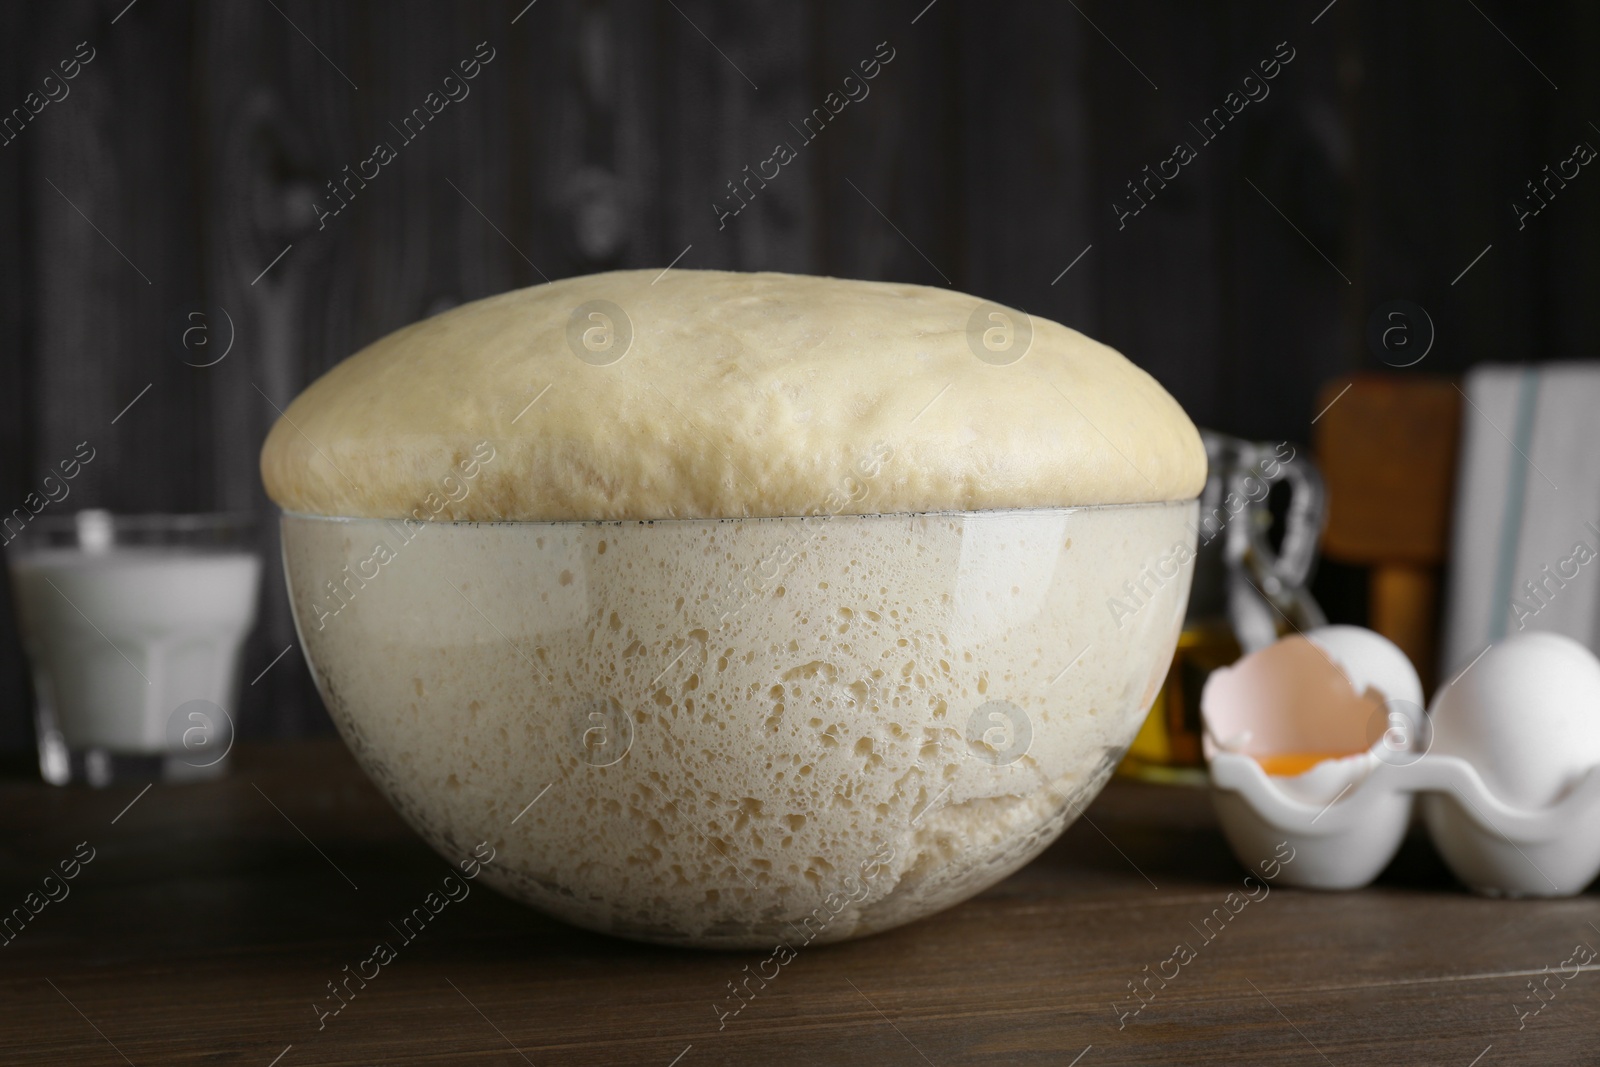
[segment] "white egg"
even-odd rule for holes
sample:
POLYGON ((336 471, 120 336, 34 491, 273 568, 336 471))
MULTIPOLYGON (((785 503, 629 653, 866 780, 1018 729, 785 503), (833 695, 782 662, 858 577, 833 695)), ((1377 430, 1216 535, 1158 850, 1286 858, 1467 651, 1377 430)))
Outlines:
POLYGON ((1492 646, 1459 677, 1436 692, 1430 712, 1433 729, 1433 753, 1457 756, 1473 764, 1498 798, 1509 805, 1529 810, 1547 807, 1590 768, 1600 763, 1600 662, 1586 647, 1567 637, 1549 633, 1527 633, 1514 636, 1492 646))

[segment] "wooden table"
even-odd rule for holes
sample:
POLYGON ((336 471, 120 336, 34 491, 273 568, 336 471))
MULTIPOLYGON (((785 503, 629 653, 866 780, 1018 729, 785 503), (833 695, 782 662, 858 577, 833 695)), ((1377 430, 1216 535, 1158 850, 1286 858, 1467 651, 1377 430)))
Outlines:
POLYGON ((50 788, 19 774, 0 782, 0 908, 19 907, 49 871, 86 841, 95 858, 0 951, 0 1064, 494 1065, 933 1064, 1432 1064, 1597 1063, 1600 963, 1553 989, 1537 1016, 1527 982, 1559 968, 1579 941, 1600 946, 1600 910, 1592 894, 1566 901, 1487 901, 1460 890, 1423 840, 1413 840, 1375 888, 1337 895, 1279 888, 1243 909, 1207 944, 1196 931, 1244 877, 1222 841, 1203 792, 1117 781, 1038 862, 980 897, 928 921, 859 942, 807 949, 720 1031, 713 1005, 762 953, 701 953, 636 945, 571 929, 483 889, 449 908, 320 1031, 313 1003, 446 873, 444 863, 406 829, 335 741, 239 748, 232 778, 199 786, 96 790, 50 788), (1197 947, 1196 956, 1141 1009, 1128 986, 1165 961, 1180 940, 1197 947))

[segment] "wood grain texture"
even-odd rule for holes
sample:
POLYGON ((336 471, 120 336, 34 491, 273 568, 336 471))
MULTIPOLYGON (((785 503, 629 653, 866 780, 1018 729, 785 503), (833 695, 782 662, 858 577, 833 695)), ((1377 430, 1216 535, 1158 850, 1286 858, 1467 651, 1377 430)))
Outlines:
POLYGON ((1492 1045, 1481 1064, 1592 1063, 1600 972, 1585 969, 1519 1029, 1530 977, 1567 959, 1576 942, 1596 943, 1594 898, 1506 902, 1474 897, 1455 884, 1425 843, 1413 840, 1372 889, 1341 894, 1275 888, 1204 943, 1195 930, 1245 876, 1224 845, 1203 793, 1115 781, 1064 838, 1024 871, 948 913, 860 942, 806 949, 720 1030, 713 1004, 765 954, 692 952, 636 945, 570 929, 481 888, 449 907, 321 1029, 312 1003, 422 898, 450 868, 404 828, 335 741, 240 748, 234 777, 212 785, 153 789, 119 817, 138 789, 61 790, 26 781, 0 781, 0 896, 9 908, 82 841, 96 851, 63 900, 50 904, 0 952, 0 1059, 9 1064, 254 1063, 294 1067, 369 1064, 671 1064, 867 1064, 905 1063, 1096 1064, 1470 1063, 1492 1045), (1139 1011, 1128 986, 1169 956, 1179 940, 1197 945, 1197 957, 1139 1011))
MULTIPOLYGON (((0 109, 10 109, 82 40, 97 50, 63 102, 50 104, 0 156, 0 512, 19 506, 42 472, 86 438, 99 450, 68 505, 255 512, 268 559, 276 559, 275 515, 258 486, 256 450, 279 407, 339 358, 419 316, 504 289, 611 267, 681 266, 788 270, 954 286, 1085 329, 1154 373, 1202 425, 1255 438, 1306 440, 1318 385, 1379 365, 1362 334, 1376 306, 1403 297, 1431 311, 1439 342, 1417 371, 1455 373, 1475 361, 1591 356, 1600 279, 1600 204, 1587 173, 1520 231, 1510 205, 1526 181, 1589 137, 1600 19, 1592 4, 1311 5, 1312 11, 1252 0, 1218 4, 895 3, 570 0, 320 4, 310 0, 64 0, 0 10, 0 109), (1112 202, 1284 40, 1297 57, 1140 215, 1120 227, 1112 202), (320 224, 313 206, 482 41, 497 58, 337 216, 320 224), (882 41, 896 51, 870 88, 804 145, 795 130, 882 41), (712 206, 786 139, 799 156, 723 226, 712 206), (197 311, 219 346, 230 318, 231 355, 209 368, 181 340, 197 311)), ((245 736, 296 736, 330 729, 297 653, 245 689, 237 715, 245 736)), ((0 593, 0 750, 31 745, 25 670, 6 597, 0 593)), ((281 584, 270 567, 260 623, 245 652, 246 682, 294 640, 281 584)))
MULTIPOLYGON (((11 237, 0 241, 0 380, 0 502, 0 516, 22 503, 36 472, 33 405, 35 369, 27 354, 32 352, 34 319, 29 312, 30 278, 34 260, 32 215, 25 192, 27 158, 20 138, 0 145, 0 230, 11 237)), ((28 668, 10 621, 14 613, 9 582, 0 584, 0 752, 33 746, 28 668)), ((35 10, 32 6, 0 5, 0 89, 8 109, 25 98, 37 69, 35 54, 45 51, 34 39, 35 10)))

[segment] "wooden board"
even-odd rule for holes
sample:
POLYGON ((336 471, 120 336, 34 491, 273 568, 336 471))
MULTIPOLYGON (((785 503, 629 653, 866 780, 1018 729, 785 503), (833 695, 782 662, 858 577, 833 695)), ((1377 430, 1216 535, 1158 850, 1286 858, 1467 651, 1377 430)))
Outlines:
POLYGON ((96 857, 0 954, 0 1060, 8 1064, 253 1064, 298 1067, 369 1064, 854 1064, 1377 1064, 1576 1064, 1597 1062, 1592 1037, 1600 1016, 1600 966, 1578 973, 1519 1029, 1517 1010, 1532 1010, 1527 982, 1559 967, 1577 943, 1600 944, 1594 895, 1559 901, 1489 901, 1461 890, 1424 842, 1412 840, 1374 888, 1344 894, 1273 888, 1205 942, 1196 931, 1244 877, 1219 835, 1203 792, 1115 781, 1064 838, 1018 875, 943 915, 860 942, 806 949, 721 1029, 714 1007, 765 953, 711 953, 640 946, 574 930, 483 889, 449 907, 321 1029, 313 1004, 432 888, 448 867, 401 824, 336 742, 241 746, 232 778, 198 787, 55 789, 21 778, 0 782, 0 903, 18 905, 50 868, 87 841, 96 857), (1134 1016, 1130 989, 1184 941, 1197 955, 1134 1016))
POLYGON ((1315 461, 1322 471, 1328 495, 1328 516, 1322 549, 1329 558, 1352 564, 1441 564, 1448 551, 1463 395, 1454 379, 1394 373, 1359 375, 1343 385, 1337 379, 1327 384, 1318 399, 1324 411, 1315 428, 1315 461))

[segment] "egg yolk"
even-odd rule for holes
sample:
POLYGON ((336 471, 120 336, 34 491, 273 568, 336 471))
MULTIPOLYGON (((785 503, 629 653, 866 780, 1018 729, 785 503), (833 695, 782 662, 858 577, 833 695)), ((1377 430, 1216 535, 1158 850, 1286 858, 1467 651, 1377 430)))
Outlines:
POLYGON ((1357 753, 1336 753, 1293 752, 1289 753, 1259 754, 1253 756, 1269 776, 1299 776, 1324 761, 1341 759, 1357 753))

